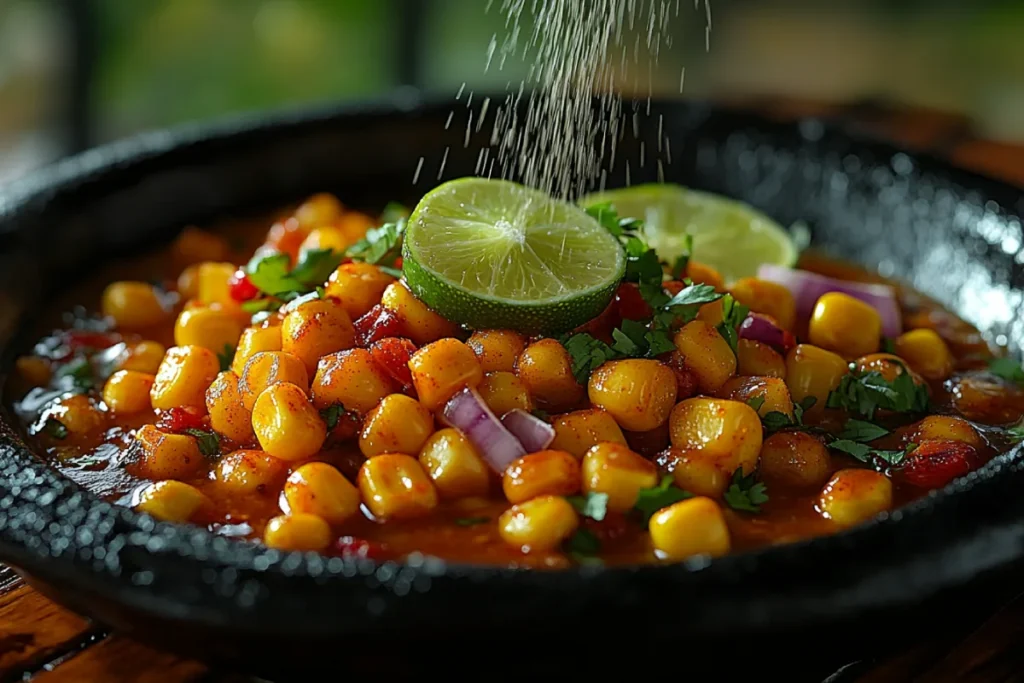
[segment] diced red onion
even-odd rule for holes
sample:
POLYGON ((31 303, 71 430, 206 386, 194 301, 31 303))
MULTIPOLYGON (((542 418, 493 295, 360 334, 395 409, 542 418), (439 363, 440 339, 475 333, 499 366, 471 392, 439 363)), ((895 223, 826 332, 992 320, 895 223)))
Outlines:
POLYGON ((840 280, 807 271, 787 268, 770 264, 762 264, 758 271, 758 278, 781 284, 791 291, 796 301, 797 316, 805 318, 810 316, 819 298, 824 294, 831 292, 841 292, 858 299, 874 307, 881 317, 883 335, 890 337, 897 337, 902 331, 901 314, 894 290, 891 286, 880 284, 855 282, 840 280))
POLYGON ((479 452, 495 472, 502 474, 511 462, 528 453, 523 445, 501 422, 488 407, 478 393, 470 387, 455 394, 443 408, 443 417, 450 425, 460 430, 479 452))
POLYGON ((756 313, 749 313, 740 326, 738 334, 740 338, 759 342, 769 345, 784 356, 796 343, 795 337, 788 331, 782 328, 769 316, 756 313))
POLYGON ((534 453, 543 450, 549 446, 555 437, 555 431, 552 425, 529 413, 520 409, 513 409, 501 416, 501 422, 520 442, 529 453, 534 453))

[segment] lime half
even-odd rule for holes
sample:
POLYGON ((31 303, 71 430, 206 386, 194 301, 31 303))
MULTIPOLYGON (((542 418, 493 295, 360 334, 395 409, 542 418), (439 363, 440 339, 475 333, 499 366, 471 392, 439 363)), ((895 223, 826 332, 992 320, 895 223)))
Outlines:
POLYGON ((755 276, 760 265, 765 263, 790 267, 796 263, 798 250, 791 235, 775 221, 744 203, 721 196, 670 184, 646 184, 590 195, 579 201, 583 207, 610 201, 620 216, 643 219, 645 223, 645 238, 663 260, 670 262, 685 251, 685 234, 693 235, 693 259, 718 269, 728 284, 742 277, 755 276))
POLYGON ((411 290, 425 303, 446 318, 478 329, 493 328, 515 329, 525 333, 552 333, 571 329, 597 316, 608 305, 625 270, 625 255, 617 239, 580 208, 512 182, 479 178, 464 178, 445 183, 426 194, 408 219, 403 248, 403 273, 411 290))

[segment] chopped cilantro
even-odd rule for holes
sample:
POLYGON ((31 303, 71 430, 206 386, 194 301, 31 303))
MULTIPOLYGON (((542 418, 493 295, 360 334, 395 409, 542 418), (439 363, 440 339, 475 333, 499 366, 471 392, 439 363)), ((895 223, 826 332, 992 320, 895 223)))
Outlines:
POLYGON ((849 419, 845 424, 843 430, 839 435, 839 439, 844 440, 850 440, 863 443, 873 441, 889 434, 888 430, 873 423, 865 421, 853 419, 849 419))
POLYGON ((675 260, 670 269, 671 276, 675 279, 682 279, 685 275, 687 271, 689 262, 692 256, 693 248, 693 236, 687 233, 683 238, 684 242, 684 247, 682 252, 675 260))
POLYGON ((560 340, 572 360, 572 370, 575 378, 581 384, 585 386, 591 373, 606 361, 615 359, 619 356, 611 347, 591 335, 584 333, 579 333, 560 340))
POLYGON ((221 372, 230 370, 235 353, 235 347, 230 344, 225 344, 223 350, 219 353, 217 355, 220 365, 221 372))
POLYGON ((322 299, 328 298, 327 297, 326 287, 319 285, 315 287, 315 291, 317 298, 322 299))
POLYGON ((916 448, 916 444, 909 444, 906 449, 898 450, 882 450, 873 448, 867 444, 848 439, 838 439, 829 443, 829 447, 847 454, 862 462, 874 464, 875 459, 879 459, 891 466, 899 465, 912 450, 916 448))
POLYGON ((829 394, 826 404, 828 408, 840 408, 870 420, 878 409, 901 413, 920 413, 928 411, 929 401, 927 386, 915 384, 906 368, 891 383, 878 371, 859 372, 851 362, 851 372, 843 377, 838 388, 829 394))
POLYGON ((1019 384, 1024 384, 1024 369, 1018 361, 1010 358, 997 358, 990 361, 988 369, 990 373, 1006 380, 1019 384))
POLYGON ((607 230, 614 236, 621 239, 643 231, 643 220, 632 218, 620 218, 610 201, 590 206, 585 211, 594 218, 607 230))
POLYGON ((608 494, 590 492, 583 496, 572 496, 567 499, 581 516, 587 517, 596 521, 600 521, 604 520, 607 513, 608 494))
POLYGON ((196 438, 200 451, 203 455, 208 457, 218 455, 220 451, 220 437, 216 432, 194 428, 189 428, 184 430, 185 433, 196 438))
POLYGON ((383 223, 396 223, 400 220, 407 219, 410 214, 409 209, 401 203, 394 201, 390 201, 384 208, 381 213, 380 217, 383 223))
POLYGON ((748 405, 756 411, 759 411, 763 406, 765 402, 765 398, 761 395, 757 395, 749 398, 746 402, 748 405))
POLYGON ((746 318, 749 312, 749 307, 743 305, 736 300, 731 295, 727 294, 723 296, 723 319, 717 328, 722 337, 726 340, 735 354, 737 350, 738 340, 738 329, 740 325, 746 318))
MULTIPOLYGON (((284 301, 288 301, 310 293, 315 293, 318 286, 322 285, 341 262, 342 255, 330 249, 311 249, 303 251, 295 268, 289 269, 291 261, 287 254, 277 253, 256 255, 246 266, 246 272, 251 283, 266 295, 284 301)), ((277 305, 262 298, 243 303, 243 310, 250 313, 275 309, 277 305)))
POLYGON ((1007 437, 1012 441, 1017 442, 1024 441, 1024 424, 1020 424, 1006 430, 1007 437))
POLYGON ((346 250, 345 255, 355 260, 384 267, 393 268, 396 261, 401 255, 402 244, 406 223, 404 217, 394 222, 389 222, 377 228, 368 230, 364 238, 355 243, 346 250))
POLYGON ((69 433, 67 427, 57 419, 52 417, 48 417, 42 426, 40 431, 53 438, 61 440, 66 439, 69 433))
POLYGON ((454 521, 459 526, 467 527, 474 526, 486 523, 490 521, 490 517, 481 516, 476 517, 459 518, 454 521))
POLYGON ((791 418, 786 414, 780 411, 770 411, 761 418, 765 429, 770 433, 778 431, 788 427, 800 427, 802 423, 795 419, 791 418))
POLYGON ((730 485, 724 495, 725 502, 731 507, 736 510, 754 513, 760 513, 760 506, 769 500, 764 483, 757 481, 755 472, 745 476, 741 468, 737 468, 732 477, 730 485))
POLYGON ((665 475, 657 486, 640 490, 634 508, 639 513, 643 527, 647 526, 651 517, 660 510, 679 501, 692 497, 692 494, 679 488, 675 484, 673 475, 665 475))
POLYGON ((337 425, 346 412, 344 405, 340 403, 335 403, 319 411, 320 416, 324 421, 328 431, 333 430, 337 425))
POLYGON ((564 551, 581 563, 589 563, 594 561, 596 555, 600 552, 601 546, 600 540, 590 531, 586 529, 578 529, 564 544, 564 551))
POLYGON ((71 388, 80 392, 85 392, 94 388, 96 380, 93 367, 88 358, 83 357, 79 357, 67 363, 66 363, 59 368, 56 374, 57 379, 65 384, 69 384, 71 388))
POLYGON ((256 313, 273 311, 278 309, 281 303, 279 300, 271 298, 258 298, 247 301, 241 303, 240 306, 242 310, 248 313, 256 313))
MULTIPOLYGON (((803 417, 805 411, 810 409, 816 402, 815 396, 807 396, 801 402, 793 404, 793 417, 779 411, 771 411, 760 417, 767 432, 771 433, 788 428, 800 428, 807 432, 816 429, 804 426, 803 417)), ((764 404, 765 400, 763 396, 752 396, 747 402, 755 411, 759 411, 764 404)))
POLYGON ((895 354, 895 343, 891 338, 883 336, 881 339, 881 348, 883 352, 891 354, 895 354))

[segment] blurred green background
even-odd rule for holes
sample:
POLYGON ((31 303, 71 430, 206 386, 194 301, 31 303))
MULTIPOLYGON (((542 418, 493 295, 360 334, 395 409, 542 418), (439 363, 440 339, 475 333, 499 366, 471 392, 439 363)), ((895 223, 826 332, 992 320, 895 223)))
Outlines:
MULTIPOLYGON (((485 72, 487 47, 495 34, 502 40, 501 0, 470 0, 0 0, 0 184, 65 154, 143 130, 249 110, 373 96, 406 84, 450 96, 465 82, 470 89, 499 90, 524 75, 522 63, 485 72)), ((756 94, 786 95, 824 100, 882 99, 961 112, 976 120, 981 135, 1004 140, 1024 140, 1024 0, 711 0, 710 52, 705 50, 705 9, 689 0, 666 0, 671 7, 680 2, 680 16, 673 20, 673 50, 662 53, 652 80, 654 94, 679 95, 680 70, 687 69, 683 97, 700 98, 756 94)))

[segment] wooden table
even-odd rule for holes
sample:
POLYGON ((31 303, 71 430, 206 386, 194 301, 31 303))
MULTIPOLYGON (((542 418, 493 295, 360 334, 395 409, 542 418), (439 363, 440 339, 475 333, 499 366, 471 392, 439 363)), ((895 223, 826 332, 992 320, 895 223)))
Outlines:
MULTIPOLYGON (((93 681, 105 683, 176 683, 181 682, 222 683, 256 683, 257 679, 229 672, 213 670, 200 662, 182 659, 135 642, 58 606, 33 590, 7 567, 0 566, 0 682, 28 680, 38 683, 93 681)), ((881 661, 856 662, 832 679, 860 683, 939 683, 943 682, 988 683, 1024 680, 1024 595, 982 620, 954 619, 943 636, 881 661)), ((841 106, 792 100, 746 99, 734 104, 755 107, 781 120, 807 115, 838 118, 852 128, 892 139, 914 149, 945 156, 960 165, 1024 187, 1024 144, 1011 144, 982 140, 973 134, 970 123, 960 117, 937 111, 887 107, 873 102, 841 106)))

